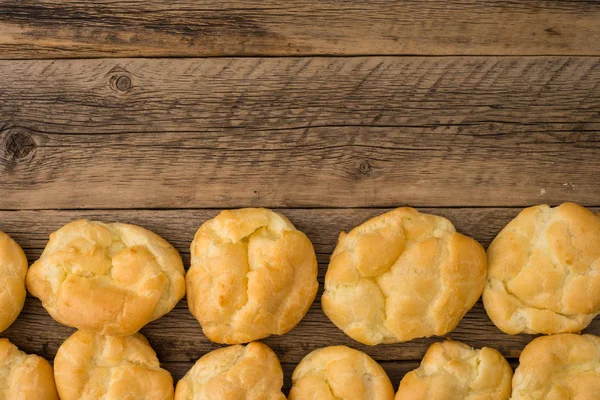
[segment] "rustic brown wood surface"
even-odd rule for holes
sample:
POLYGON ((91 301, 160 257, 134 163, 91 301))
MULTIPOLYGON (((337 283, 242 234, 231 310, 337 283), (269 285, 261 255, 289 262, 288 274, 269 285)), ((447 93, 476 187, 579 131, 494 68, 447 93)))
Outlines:
POLYGON ((76 0, 3 0, 0 4, 0 54, 6 58, 73 57, 272 55, 278 56, 328 54, 349 55, 403 55, 410 54, 433 55, 459 54, 530 55, 600 55, 600 3, 593 0, 411 0, 407 1, 375 0, 366 1, 314 0, 278 1, 217 0, 127 1, 102 0, 91 2, 76 0))
MULTIPOLYGON (((50 233, 71 220, 83 218, 134 223, 151 229, 175 245, 189 265, 189 245, 198 226, 224 208, 264 206, 278 209, 310 237, 317 253, 321 290, 305 319, 287 335, 265 339, 282 361, 287 391, 294 366, 312 349, 342 343, 365 351, 383 365, 396 387, 404 374, 417 366, 428 346, 441 338, 419 339, 407 343, 369 347, 353 341, 332 325, 320 308, 323 278, 339 233, 395 206, 408 205, 450 218, 459 230, 487 246, 497 233, 523 206, 575 201, 600 213, 600 1, 532 0, 315 1, 175 0, 167 3, 156 1, 5 0, 0 2, 0 228, 21 243, 31 263, 41 254, 50 233), (162 56, 211 58, 121 58, 162 56)), ((200 356, 219 346, 207 340, 183 300, 172 312, 142 329, 165 366, 178 380, 200 356)), ((53 321, 36 298, 28 298, 21 316, 1 337, 8 337, 22 349, 51 359, 72 330, 53 321)), ((521 349, 533 338, 529 335, 507 336, 494 327, 479 302, 448 337, 479 347, 494 346, 516 367, 521 349)), ((599 317, 585 331, 600 334, 599 317)))
POLYGON ((247 206, 292 207, 364 207, 412 204, 419 206, 522 206, 546 201, 556 203, 566 199, 590 205, 599 205, 600 182, 595 173, 600 167, 600 88, 600 58, 551 57, 462 57, 394 58, 292 58, 260 59, 0 61, 0 108, 0 171, 6 171, 4 184, 11 194, 0 198, 0 209, 27 208, 213 208, 247 206), (23 145, 15 155, 14 143, 23 145))

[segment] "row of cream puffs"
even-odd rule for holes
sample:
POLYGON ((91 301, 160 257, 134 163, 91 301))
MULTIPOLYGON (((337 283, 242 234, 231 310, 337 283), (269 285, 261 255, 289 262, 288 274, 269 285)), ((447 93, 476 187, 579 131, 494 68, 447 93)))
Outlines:
MULTIPOLYGON (((592 335, 561 334, 536 338, 524 348, 514 376, 510 366, 497 350, 485 347, 477 351, 464 344, 449 340, 433 344, 428 350, 419 367, 404 376, 395 395, 392 384, 383 368, 365 353, 345 346, 332 346, 313 351, 302 360, 293 372, 289 400, 444 400, 448 399, 535 400, 594 399, 600 392, 600 338, 592 335)), ((277 357, 269 347, 259 342, 220 348, 201 357, 179 382, 174 390, 170 373, 160 367, 156 354, 141 333, 118 338, 78 330, 61 345, 56 355, 53 376, 51 364, 39 357, 25 354, 5 339, 0 340, 0 393, 5 400, 56 400, 83 400, 112 399, 183 400, 205 399, 220 400, 286 400, 282 392, 283 372, 277 357)))
MULTIPOLYGON (((403 207, 376 217, 341 235, 327 270, 322 305, 325 314, 350 337, 365 344, 392 343, 450 333, 483 293, 484 305, 493 322, 506 333, 579 333, 600 313, 600 218, 581 206, 569 202, 557 207, 538 206, 525 209, 498 234, 486 253, 478 242, 457 232, 448 219, 403 207)), ((267 209, 226 210, 200 226, 191 245, 191 266, 186 276, 180 254, 166 240, 139 226, 83 220, 73 221, 53 233, 41 257, 27 270, 27 262, 21 248, 7 236, 0 233, 0 332, 16 318, 25 298, 25 275, 28 290, 39 299, 53 318, 62 324, 106 335, 127 336, 170 311, 187 291, 189 308, 210 340, 225 344, 245 343, 288 332, 304 317, 318 291, 316 255, 310 240, 283 215, 267 209)))

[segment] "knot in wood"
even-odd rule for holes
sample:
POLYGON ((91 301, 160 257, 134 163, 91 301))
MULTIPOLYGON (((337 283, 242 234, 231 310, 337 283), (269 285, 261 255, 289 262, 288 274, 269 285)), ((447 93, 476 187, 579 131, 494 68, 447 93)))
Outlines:
POLYGON ((359 172, 364 175, 366 175, 370 173, 372 169, 372 165, 370 161, 368 159, 364 161, 359 165, 359 172))
POLYGON ((37 145, 31 134, 25 128, 9 128, 0 135, 0 150, 2 157, 5 161, 17 161, 26 159, 34 153, 37 145))
POLYGON ((128 91, 132 86, 132 83, 130 78, 126 75, 120 75, 116 80, 116 87, 119 91, 124 92, 128 91))

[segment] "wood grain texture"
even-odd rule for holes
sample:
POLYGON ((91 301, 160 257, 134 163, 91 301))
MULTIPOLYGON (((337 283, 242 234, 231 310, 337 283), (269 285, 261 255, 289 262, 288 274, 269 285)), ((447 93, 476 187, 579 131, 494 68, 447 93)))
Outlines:
POLYGON ((599 205, 600 181, 596 175, 600 165, 600 57, 362 57, 350 58, 199 59, 0 61, 0 191, 0 209, 85 208, 215 208, 246 206, 289 207, 383 207, 407 204, 418 206, 522 206, 544 202, 555 204, 568 199, 589 206, 599 205))
MULTIPOLYGON (((329 256, 333 250, 340 230, 348 230, 386 209, 291 209, 281 210, 300 229, 304 231, 313 242, 319 263, 320 290, 316 300, 306 316, 296 328, 283 336, 271 337, 264 341, 276 351, 282 363, 294 365, 311 350, 330 345, 345 344, 365 351, 378 361, 419 361, 430 344, 441 339, 435 338, 414 340, 407 343, 370 347, 351 340, 332 324, 320 309, 320 299, 329 256)), ((80 218, 127 222, 141 225, 154 231, 175 245, 183 256, 185 265, 189 265, 189 245, 197 228, 204 222, 218 214, 217 210, 85 210, 62 211, 49 210, 45 211, 0 211, 0 230, 6 232, 22 245, 30 261, 34 261, 40 255, 50 233, 69 221, 80 218)), ((163 362, 189 366, 199 357, 218 346, 205 338, 198 323, 190 313, 184 300, 170 313, 145 327, 142 332, 147 336, 163 362)), ((1 335, 9 338, 24 350, 42 355, 51 359, 60 345, 73 330, 53 321, 36 298, 28 298, 24 310, 15 323, 1 335)), ((482 305, 478 303, 448 336, 476 347, 489 346, 497 348, 506 357, 515 358, 533 337, 529 335, 508 336, 499 331, 488 318, 482 305)), ((455 223, 458 230, 477 239, 486 247, 496 233, 518 213, 519 209, 503 208, 439 208, 421 210, 445 216, 455 223)), ((600 334, 600 318, 596 318, 585 332, 600 334)))
POLYGON ((220 0, 126 1, 102 0, 91 3, 78 0, 4 0, 0 5, 0 57, 6 58, 146 56, 151 57, 171 56, 302 55, 459 55, 489 54, 494 55, 600 55, 600 5, 597 1, 539 0, 444 0, 374 1, 304 0, 286 1, 266 0, 255 2, 243 0, 220 0))

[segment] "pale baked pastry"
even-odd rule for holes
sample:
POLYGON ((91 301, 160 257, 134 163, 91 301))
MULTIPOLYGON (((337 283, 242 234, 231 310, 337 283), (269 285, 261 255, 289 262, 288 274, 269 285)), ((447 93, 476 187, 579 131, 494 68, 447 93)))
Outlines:
POLYGON ((544 336, 535 339, 524 348, 519 359, 520 363, 514 374, 512 382, 512 400, 600 400, 600 337, 588 334, 584 335, 568 334, 544 336))
POLYGON ((54 373, 59 395, 62 400, 120 400, 124 399, 171 400, 174 394, 173 381, 169 372, 160 368, 159 362, 154 351, 144 336, 138 333, 123 337, 112 337, 84 331, 77 331, 58 348, 54 363, 54 373))
POLYGON ((344 346, 332 346, 315 350, 304 357, 295 369, 292 376, 292 386, 288 399, 293 400, 393 400, 394 396, 393 387, 384 369, 368 355, 360 351, 344 346))
POLYGON ((485 280, 486 270, 485 252, 478 242, 456 232, 452 223, 443 217, 421 213, 405 206, 371 219, 346 233, 342 232, 332 256, 325 278, 325 291, 322 298, 322 309, 334 324, 355 340, 370 345, 408 341, 415 338, 443 335, 454 329, 465 314, 476 302, 481 294, 485 280))
POLYGON ((28 263, 24 253, 20 246, 6 234, 0 231, 0 333, 12 324, 22 310, 26 296, 25 281, 28 263))
POLYGON ((43 305, 53 318, 63 324, 108 335, 120 336, 135 333, 148 323, 169 312, 185 294, 185 283, 183 263, 177 250, 161 237, 139 226, 119 223, 106 224, 87 220, 80 220, 69 223, 53 233, 41 257, 31 266, 27 275, 27 289, 41 300, 43 305))
POLYGON ((571 203, 565 203, 555 208, 543 205, 526 208, 501 231, 488 248, 488 258, 489 270, 483 296, 484 306, 490 318, 498 328, 508 334, 527 333, 533 334, 537 333, 550 334, 566 332, 578 332, 585 328, 600 311, 600 218, 581 206, 571 203))
POLYGON ((21 351, 7 339, 0 339, 0 399, 5 400, 58 400, 58 396, 54 380, 52 367, 48 361, 36 355, 29 355, 21 351))
POLYGON ((178 382, 175 393, 175 400, 193 400, 200 399, 223 400, 286 400, 281 390, 283 383, 283 372, 277 357, 269 347, 259 342, 252 342, 245 346, 239 345, 221 348, 210 352, 199 359, 188 373, 178 382))
POLYGON ((267 209, 247 209, 223 211, 215 218, 206 222, 199 228, 191 245, 191 266, 186 277, 188 305, 191 312, 200 323, 205 335, 214 342, 232 344, 244 343, 260 339, 273 334, 283 335, 297 325, 309 309, 318 289, 316 256, 311 241, 284 216, 267 209))
POLYGON ((418 369, 413 370, 405 375, 400 384, 395 400, 509 400, 511 393, 511 387, 512 369, 504 357, 494 349, 485 347, 480 350, 476 350, 460 342, 449 340, 435 343, 429 347, 418 369))

